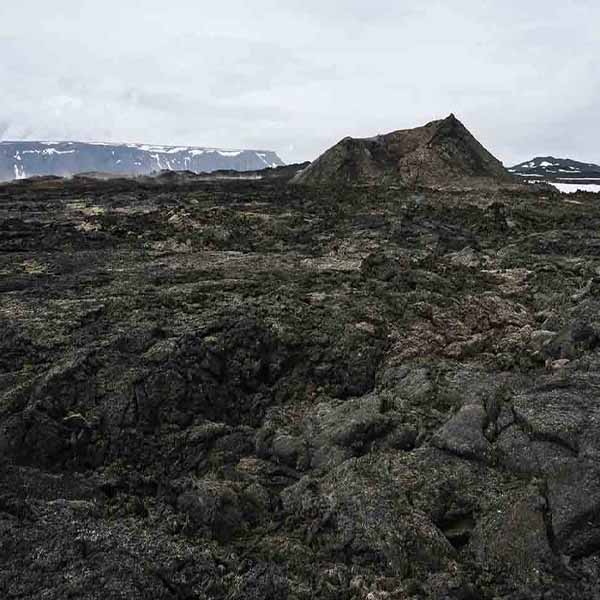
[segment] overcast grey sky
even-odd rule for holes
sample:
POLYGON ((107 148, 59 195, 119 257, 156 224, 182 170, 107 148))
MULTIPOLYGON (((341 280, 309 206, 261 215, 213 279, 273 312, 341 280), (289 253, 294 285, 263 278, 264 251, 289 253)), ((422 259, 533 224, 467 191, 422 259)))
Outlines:
POLYGON ((431 0, 427 2, 390 0, 58 0, 0 0, 0 139, 70 139, 275 149, 286 162, 311 159, 345 135, 366 136, 419 125, 454 112, 488 149, 509 165, 542 153, 600 162, 600 2, 596 0, 431 0))

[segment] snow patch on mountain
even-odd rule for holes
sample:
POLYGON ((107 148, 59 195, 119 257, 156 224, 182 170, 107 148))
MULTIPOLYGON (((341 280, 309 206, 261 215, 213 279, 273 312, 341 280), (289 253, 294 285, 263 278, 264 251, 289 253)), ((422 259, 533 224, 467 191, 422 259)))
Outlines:
POLYGON ((585 163, 569 159, 549 157, 537 157, 530 161, 524 162, 509 169, 511 173, 520 177, 524 180, 533 183, 545 182, 555 186, 561 191, 566 193, 575 192, 579 190, 596 192, 598 186, 595 182, 600 180, 600 166, 592 163, 585 163))
POLYGON ((0 142, 0 181, 42 175, 70 176, 78 173, 95 171, 120 175, 146 175, 158 170, 185 170, 197 172, 210 172, 218 170, 253 171, 285 165, 275 152, 262 150, 224 149, 205 147, 154 145, 150 144, 112 144, 104 142, 85 143, 79 142, 53 142, 49 141, 31 142, 0 142))

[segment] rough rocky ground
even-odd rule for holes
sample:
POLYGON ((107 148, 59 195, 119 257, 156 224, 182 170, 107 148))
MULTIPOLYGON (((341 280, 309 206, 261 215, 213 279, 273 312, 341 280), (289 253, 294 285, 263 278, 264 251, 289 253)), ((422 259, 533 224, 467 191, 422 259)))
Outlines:
POLYGON ((308 189, 279 182, 198 182, 187 185, 43 181, 0 188, 0 596, 4 598, 262 599, 590 599, 600 597, 600 208, 598 196, 476 191, 469 193, 411 192, 394 189, 308 189))

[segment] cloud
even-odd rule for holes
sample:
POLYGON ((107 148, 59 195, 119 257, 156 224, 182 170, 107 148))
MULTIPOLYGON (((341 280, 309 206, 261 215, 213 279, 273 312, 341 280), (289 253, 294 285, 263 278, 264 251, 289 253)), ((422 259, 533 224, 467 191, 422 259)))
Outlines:
POLYGON ((3 135, 18 138, 62 138, 277 149, 287 161, 310 159, 346 135, 367 135, 413 126, 454 112, 508 165, 541 153, 566 154, 600 162, 600 105, 597 100, 600 82, 596 61, 600 46, 594 23, 600 22, 600 4, 586 0, 552 3, 533 0, 527 3, 459 0, 450 4, 435 0, 423 5, 385 0, 335 2, 331 0, 266 0, 201 3, 190 0, 146 0, 142 6, 117 1, 63 0, 59 6, 40 0, 0 4, 0 80, 5 82, 0 100, 0 119, 6 123, 3 135))

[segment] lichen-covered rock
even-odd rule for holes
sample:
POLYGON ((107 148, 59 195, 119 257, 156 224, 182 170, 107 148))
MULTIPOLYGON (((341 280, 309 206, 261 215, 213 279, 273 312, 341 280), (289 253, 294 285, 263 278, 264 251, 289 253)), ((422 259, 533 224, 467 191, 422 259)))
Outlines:
POLYGON ((308 542, 316 547, 348 552, 351 560, 358 565, 377 564, 382 573, 401 577, 447 568, 454 554, 453 548, 445 537, 426 515, 412 507, 403 492, 385 472, 385 462, 374 462, 367 458, 351 459, 334 470, 321 481, 315 481, 308 476, 286 490, 282 497, 285 511, 297 518, 310 519, 306 533, 308 542))
POLYGON ((469 544, 469 551, 473 553, 478 563, 492 571, 502 573, 508 578, 525 583, 538 583, 543 572, 551 569, 559 562, 552 549, 550 537, 549 509, 545 498, 533 489, 510 493, 500 497, 482 516, 473 531, 469 544))
POLYGON ((565 462, 573 458, 573 452, 562 445, 548 441, 533 439, 517 425, 511 425, 500 434, 496 442, 496 455, 499 463, 511 472, 534 476, 548 476, 560 469, 565 462))
POLYGON ((398 186, 373 188, 289 186, 279 177, 251 181, 203 180, 185 175, 144 181, 83 179, 21 182, 0 188, 0 590, 1 598, 214 600, 286 597, 294 600, 499 599, 583 599, 600 597, 599 525, 600 381, 598 274, 600 270, 600 202, 583 193, 573 203, 539 190, 408 191, 398 186))
POLYGON ((203 533, 221 542, 227 542, 240 533, 257 519, 262 509, 266 508, 268 501, 263 490, 256 484, 248 486, 247 490, 233 482, 202 480, 193 482, 178 495, 176 507, 186 518, 185 526, 196 532, 203 533))
POLYGON ((478 405, 465 405, 440 430, 436 432, 431 441, 434 446, 462 457, 485 461, 491 459, 491 445, 483 434, 489 418, 484 408, 478 405))
POLYGON ((563 554, 576 557, 589 554, 597 549, 600 545, 600 523, 598 516, 600 509, 600 470, 595 462, 582 461, 574 459, 565 463, 561 469, 548 479, 548 498, 550 509, 552 528, 558 548, 563 554))

